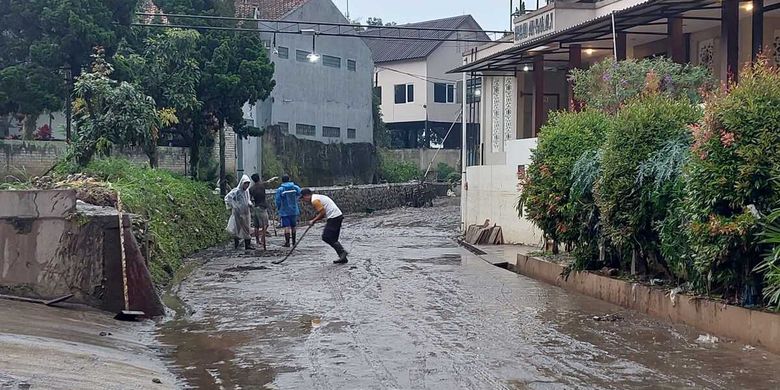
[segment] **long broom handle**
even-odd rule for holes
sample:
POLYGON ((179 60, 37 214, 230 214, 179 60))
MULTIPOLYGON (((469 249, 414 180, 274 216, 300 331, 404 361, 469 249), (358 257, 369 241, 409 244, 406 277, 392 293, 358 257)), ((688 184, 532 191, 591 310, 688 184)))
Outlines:
POLYGON ((308 233, 309 231, 313 226, 314 225, 309 225, 301 237, 295 244, 290 251, 282 260, 274 264, 280 264, 285 261, 290 257, 297 247, 308 233))
POLYGON ((129 304, 128 281, 126 269, 126 258, 124 233, 123 220, 122 206, 120 193, 121 192, 117 191, 117 208, 119 220, 120 243, 121 261, 122 270, 123 288, 123 292, 125 311, 129 311, 129 304))

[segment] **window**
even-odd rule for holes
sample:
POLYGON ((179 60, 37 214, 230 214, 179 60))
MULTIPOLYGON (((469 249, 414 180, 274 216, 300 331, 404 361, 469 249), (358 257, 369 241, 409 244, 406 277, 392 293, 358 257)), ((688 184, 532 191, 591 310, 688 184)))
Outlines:
POLYGON ((285 122, 279 122, 278 124, 280 131, 284 134, 289 134, 289 123, 285 122))
POLYGON ((340 136, 340 128, 336 127, 333 127, 323 126, 323 137, 335 138, 339 138, 340 136))
POLYGON ((467 85, 466 89, 467 97, 467 102, 468 104, 481 102, 482 78, 473 78, 467 80, 467 85))
POLYGON ((316 127, 311 125, 303 124, 296 124, 296 134, 298 135, 309 136, 316 136, 316 127))
POLYGON ((402 84, 400 85, 395 85, 395 104, 401 104, 414 102, 414 84, 402 84))
POLYGON ((280 46, 280 47, 277 48, 278 52, 278 57, 282 59, 288 59, 289 57, 289 48, 280 46))
POLYGON ((296 50, 296 60, 299 62, 310 62, 309 58, 310 52, 301 50, 296 50))
POLYGON ((347 138, 352 139, 356 139, 356 129, 347 128, 347 138))
POLYGON ((322 62, 324 66, 335 68, 341 68, 341 58, 332 56, 324 55, 322 57, 322 62))
POLYGON ((350 71, 356 71, 356 61, 354 60, 347 60, 347 69, 350 71))
POLYGON ((382 87, 375 87, 374 90, 374 94, 378 99, 378 104, 381 105, 382 103, 382 87))
POLYGON ((455 85, 447 83, 434 83, 434 103, 455 103, 455 85))

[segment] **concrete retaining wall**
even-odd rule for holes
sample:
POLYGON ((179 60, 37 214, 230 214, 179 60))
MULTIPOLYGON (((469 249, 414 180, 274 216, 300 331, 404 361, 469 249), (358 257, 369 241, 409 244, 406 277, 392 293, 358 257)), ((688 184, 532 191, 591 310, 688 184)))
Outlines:
POLYGON ((461 154, 460 150, 443 149, 438 151, 438 156, 436 149, 393 149, 388 152, 397 160, 416 164, 421 171, 425 172, 435 155, 436 158, 432 165, 431 170, 434 174, 432 177, 434 177, 439 163, 444 163, 453 168, 459 173, 461 154))
MULTIPOLYGON (((74 293, 73 301, 115 312, 123 309, 124 301, 118 216, 115 209, 83 206, 77 208, 75 190, 53 190, 49 191, 0 191, 0 292, 27 297, 49 299, 74 293)), ((150 276, 130 229, 130 218, 125 216, 125 249, 127 254, 128 284, 131 309, 143 311, 152 316, 162 314, 163 310, 152 285, 150 276)))
MULTIPOLYGON (((67 153, 68 144, 63 141, 36 141, 0 140, 0 181, 9 176, 24 178, 39 176, 45 173, 67 153)), ((175 147, 159 147, 159 167, 180 174, 189 174, 189 149, 175 147)), ((130 150, 125 152, 117 151, 116 155, 121 155, 139 164, 148 164, 148 157, 139 150, 130 150)), ((227 160, 231 160, 230 154, 227 160)))
POLYGON ((563 266, 523 255, 519 255, 514 272, 554 285, 650 315, 664 320, 689 325, 712 334, 756 346, 760 346, 775 353, 780 353, 780 315, 725 304, 720 302, 683 295, 671 296, 667 290, 615 279, 587 272, 573 273, 566 280, 561 276, 563 266))

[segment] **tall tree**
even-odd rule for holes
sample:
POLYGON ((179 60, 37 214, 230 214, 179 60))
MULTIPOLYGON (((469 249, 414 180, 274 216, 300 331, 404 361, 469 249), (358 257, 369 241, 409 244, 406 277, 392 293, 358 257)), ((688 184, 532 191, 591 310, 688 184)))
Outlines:
POLYGON ((61 106, 65 91, 70 90, 60 70, 64 70, 77 77, 90 62, 90 55, 94 47, 101 46, 111 55, 127 31, 138 0, 0 0, 0 46, 2 50, 0 57, 0 70, 3 74, 0 84, 3 91, 0 95, 0 115, 14 111, 25 116, 25 134, 30 136, 37 118, 43 110, 54 110, 61 106), (7 89, 21 85, 31 92, 21 92, 7 89))

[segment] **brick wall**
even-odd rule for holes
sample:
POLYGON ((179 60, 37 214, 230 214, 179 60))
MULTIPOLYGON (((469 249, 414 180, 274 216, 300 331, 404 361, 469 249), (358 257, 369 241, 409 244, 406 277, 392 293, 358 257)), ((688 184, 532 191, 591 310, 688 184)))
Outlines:
MULTIPOLYGON (((230 127, 226 127, 225 132, 225 154, 226 158, 225 167, 226 174, 231 175, 235 175, 237 171, 237 135, 230 127)), ((213 156, 215 161, 219 161, 219 140, 217 139, 213 147, 213 156)))
MULTIPOLYGON (((36 141, 0 140, 0 183, 10 176, 22 179, 42 175, 67 153, 67 144, 62 141, 36 141)), ((159 167, 176 173, 189 174, 189 150, 185 148, 171 147, 159 147, 159 167)), ((124 156, 140 164, 148 164, 148 158, 142 152, 134 150, 116 152, 115 154, 124 156)))

